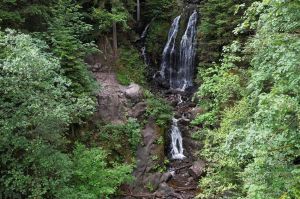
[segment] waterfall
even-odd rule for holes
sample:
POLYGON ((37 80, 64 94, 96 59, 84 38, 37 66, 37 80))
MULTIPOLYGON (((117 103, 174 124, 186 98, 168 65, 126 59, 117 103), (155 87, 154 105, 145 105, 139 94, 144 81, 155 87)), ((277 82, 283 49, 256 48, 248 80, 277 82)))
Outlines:
POLYGON ((182 136, 180 130, 178 126, 178 120, 174 118, 172 119, 171 136, 171 151, 172 159, 179 159, 181 160, 185 158, 184 154, 183 153, 183 145, 182 136))
POLYGON ((169 84, 170 88, 173 90, 185 91, 189 87, 193 86, 193 78, 195 61, 196 51, 196 38, 197 30, 196 32, 197 25, 197 21, 198 15, 196 10, 190 15, 186 29, 181 39, 179 48, 176 48, 176 40, 177 34, 179 30, 179 26, 180 16, 176 17, 173 22, 168 36, 168 40, 165 46, 162 57, 162 61, 159 73, 162 79, 166 80, 169 84))
POLYGON ((145 28, 142 33, 140 37, 140 40, 145 40, 150 26, 150 22, 145 28))
POLYGON ((177 35, 179 28, 179 24, 181 16, 177 16, 173 21, 173 22, 169 31, 168 38, 168 40, 163 51, 162 59, 161 68, 159 72, 162 78, 165 79, 167 78, 165 76, 167 68, 169 71, 170 69, 170 67, 169 66, 176 63, 176 62, 174 59, 176 58, 175 53, 175 44, 177 35))
POLYGON ((142 33, 140 37, 140 41, 141 45, 142 46, 140 50, 142 58, 143 58, 145 64, 148 66, 150 63, 148 56, 146 47, 145 43, 148 32, 150 26, 150 22, 145 28, 142 33))
POLYGON ((195 10, 191 16, 190 16, 186 30, 182 38, 180 43, 178 69, 177 71, 171 74, 170 83, 170 87, 173 89, 177 89, 183 91, 187 89, 189 87, 193 86, 193 79, 194 69, 196 50, 196 38, 197 30, 196 32, 198 14, 195 10))

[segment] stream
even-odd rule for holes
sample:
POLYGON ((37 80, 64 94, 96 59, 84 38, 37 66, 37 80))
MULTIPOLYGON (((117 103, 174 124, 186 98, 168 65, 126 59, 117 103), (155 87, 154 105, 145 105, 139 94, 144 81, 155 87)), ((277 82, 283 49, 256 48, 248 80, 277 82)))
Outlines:
MULTIPOLYGON (((196 106, 192 101, 195 71, 195 56, 197 48, 196 36, 197 32, 196 30, 198 17, 198 13, 193 9, 187 9, 184 13, 174 18, 171 24, 166 43, 163 50, 161 62, 159 70, 155 72, 152 80, 165 85, 157 88, 160 96, 162 97, 173 106, 174 116, 169 127, 165 132, 167 133, 163 146, 165 149, 159 149, 159 146, 154 144, 157 139, 157 128, 155 122, 150 120, 142 132, 144 145, 139 148, 137 152, 137 168, 134 173, 136 179, 135 184, 129 186, 128 198, 141 198, 192 199, 197 195, 199 179, 203 172, 204 162, 197 159, 196 153, 201 147, 191 137, 193 131, 190 127, 191 115, 196 106), (167 167, 164 171, 160 172, 154 171, 156 167, 158 155, 152 156, 161 150, 164 153, 162 157, 168 159, 167 167), (186 25, 181 26, 181 22, 186 25)), ((143 59, 146 66, 150 68, 151 64, 147 52, 146 43, 147 35, 151 26, 151 22, 145 26, 140 36, 139 43, 140 54, 143 59)))
MULTIPOLYGON (((189 15, 185 31, 183 31, 183 35, 179 35, 180 31, 180 23, 183 18, 181 15, 177 16, 173 21, 170 28, 167 41, 162 54, 162 59, 159 71, 153 76, 154 80, 167 82, 169 89, 164 96, 165 99, 173 104, 175 116, 173 117, 171 126, 169 132, 169 145, 168 150, 170 162, 169 168, 172 178, 167 182, 168 186, 175 190, 177 195, 165 196, 165 198, 173 198, 190 199, 195 197, 199 178, 196 171, 195 173, 192 168, 202 168, 203 162, 197 161, 192 152, 198 149, 197 147, 185 149, 186 146, 194 146, 197 144, 191 144, 190 133, 188 128, 190 121, 186 116, 195 106, 191 105, 191 99, 193 92, 188 91, 194 86, 193 82, 195 70, 195 58, 197 47, 197 43, 196 41, 198 13, 194 10, 189 15)), ((145 30, 148 30, 148 25, 145 30)))

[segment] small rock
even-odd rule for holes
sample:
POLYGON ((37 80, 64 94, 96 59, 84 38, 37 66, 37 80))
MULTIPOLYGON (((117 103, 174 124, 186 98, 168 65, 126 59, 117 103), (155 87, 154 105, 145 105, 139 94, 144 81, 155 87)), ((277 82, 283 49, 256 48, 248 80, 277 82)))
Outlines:
POLYGON ((198 115, 204 112, 204 110, 202 108, 196 107, 192 109, 191 112, 191 118, 192 120, 196 118, 197 116, 198 115))
POLYGON ((152 190, 148 190, 151 191, 157 190, 160 184, 160 179, 162 174, 160 173, 153 173, 151 174, 147 177, 143 179, 143 183, 144 185, 151 184, 151 189, 154 189, 152 190))
POLYGON ((161 183, 159 186, 159 188, 157 192, 155 193, 158 193, 160 195, 166 195, 164 196, 174 193, 174 189, 169 186, 168 185, 168 184, 164 182, 165 183, 161 183))
POLYGON ((193 177, 189 177, 187 183, 185 185, 187 186, 191 184, 194 180, 194 178, 193 177))
POLYGON ((161 176, 160 181, 161 183, 166 182, 168 182, 173 176, 171 172, 167 172, 165 173, 161 176))

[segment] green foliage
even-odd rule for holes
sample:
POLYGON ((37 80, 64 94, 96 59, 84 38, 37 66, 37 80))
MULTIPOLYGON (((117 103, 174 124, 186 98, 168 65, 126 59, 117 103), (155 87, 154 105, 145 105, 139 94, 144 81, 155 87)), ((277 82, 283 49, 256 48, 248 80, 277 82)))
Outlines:
POLYGON ((0 2, 0 26, 4 28, 16 28, 25 29, 33 31, 39 31, 45 28, 46 21, 50 17, 51 13, 49 8, 54 4, 55 0, 41 1, 34 1, 34 2, 27 0, 4 0, 0 2))
POLYGON ((104 198, 116 193, 118 186, 125 182, 132 180, 131 174, 132 170, 132 166, 124 164, 122 165, 114 163, 113 165, 107 165, 107 158, 108 154, 100 148, 95 148, 87 149, 84 145, 78 144, 75 149, 73 159, 74 164, 71 184, 73 188, 72 192, 67 198, 95 199, 100 198, 104 198))
POLYGON ((86 43, 82 42, 82 38, 88 34, 88 32, 92 30, 92 27, 83 21, 83 14, 79 12, 81 7, 74 3, 70 0, 59 0, 58 2, 51 10, 54 16, 49 22, 49 28, 46 34, 46 38, 51 45, 51 49, 56 56, 60 58, 61 63, 63 71, 65 76, 70 79, 72 83, 71 86, 72 90, 78 95, 89 95, 96 90, 96 86, 95 82, 92 78, 90 73, 87 68, 87 66, 84 61, 85 57, 89 54, 96 51, 96 49, 93 43, 86 43))
POLYGON ((67 90, 70 83, 60 72, 60 68, 59 61, 49 53, 46 53, 47 47, 42 41, 34 39, 27 35, 8 30, 8 32, 0 34, 0 115, 0 131, 1 159, 0 163, 1 173, 0 183, 2 188, 4 188, 8 194, 18 193, 26 196, 29 198, 40 198, 46 195, 54 196, 56 192, 63 189, 69 176, 69 169, 71 162, 68 156, 64 153, 66 141, 64 134, 70 122, 75 118, 90 115, 93 110, 93 102, 88 98, 72 98, 72 93, 67 90))
POLYGON ((155 190, 153 184, 151 182, 147 182, 146 186, 145 186, 149 191, 150 192, 156 191, 155 190))
MULTIPOLYGON (((230 87, 230 91, 216 89, 220 84, 212 84, 217 76, 212 75, 206 79, 200 89, 199 93, 211 96, 213 100, 225 102, 226 106, 217 110, 225 110, 219 119, 220 125, 205 131, 205 146, 201 154, 210 162, 206 177, 202 179, 200 185, 204 191, 198 198, 240 198, 255 199, 299 198, 299 166, 294 162, 299 156, 300 147, 299 143, 300 115, 300 79, 299 62, 300 40, 298 32, 300 25, 300 16, 298 12, 300 5, 298 1, 288 1, 271 0, 254 3, 247 12, 243 23, 234 32, 245 32, 244 28, 254 29, 256 33, 255 37, 250 37, 246 45, 241 52, 247 59, 251 58, 250 67, 246 72, 236 73, 238 82, 244 82, 234 88, 230 87), (208 85, 213 93, 200 91, 208 85), (237 93, 240 97, 234 97, 234 103, 230 103, 231 95, 236 96, 237 93)), ((226 55, 222 65, 227 64, 226 55)), ((233 64, 244 60, 233 60, 233 64)), ((218 74, 217 78, 227 79, 218 74)), ((200 120, 196 123, 202 123, 206 120, 200 120)), ((238 67, 239 71, 246 70, 238 67)), ((226 81, 221 85, 227 85, 226 81)), ((217 106, 221 104, 213 103, 217 106)))
POLYGON ((164 144, 164 140, 163 136, 161 136, 154 142, 159 145, 163 145, 164 144))
POLYGON ((144 17, 148 19, 148 20, 154 18, 168 20, 174 16, 174 12, 177 12, 178 8, 177 2, 174 0, 146 0, 144 4, 145 10, 144 17))
POLYGON ((224 56, 223 61, 221 65, 215 65, 212 67, 205 69, 199 69, 199 78, 203 83, 201 85, 197 94, 200 98, 200 102, 199 106, 206 112, 198 116, 192 123, 193 125, 201 124, 205 127, 209 127, 219 125, 220 119, 222 112, 226 107, 234 105, 235 101, 241 98, 243 91, 243 85, 245 80, 243 77, 247 75, 245 70, 238 67, 235 63, 242 61, 242 58, 237 55, 241 52, 241 47, 238 42, 234 42, 231 46, 224 48, 224 56))
MULTIPOLYGON (((46 52, 48 48, 45 43, 27 35, 8 30, 7 33, 0 32, 0 120, 0 164, 1 172, 0 185, 6 196, 22 196, 26 198, 91 198, 108 197, 116 192, 119 185, 131 179, 132 166, 108 161, 108 154, 99 147, 88 149, 78 143, 73 154, 69 154, 66 147, 70 144, 65 135, 70 123, 79 118, 86 117, 93 113, 94 104, 89 97, 74 98, 74 94, 69 89, 71 82, 63 76, 58 59, 46 52)), ((140 128, 137 122, 130 119, 127 125, 119 127, 118 132, 125 133, 125 137, 129 140, 130 146, 134 151, 140 139, 140 128)), ((117 135, 123 138, 121 134, 117 135)))
MULTIPOLYGON (((239 1, 225 0, 221 1, 217 0, 205 0, 200 7, 201 21, 198 28, 199 32, 199 42, 202 47, 199 50, 199 60, 201 61, 201 65, 205 66, 209 65, 213 62, 219 62, 221 55, 223 46, 230 44, 234 39, 236 39, 233 33, 234 28, 241 22, 241 17, 245 8, 254 0, 237 0, 239 1)), ((245 34, 249 34, 249 32, 245 32, 245 34)))
POLYGON ((101 144, 106 150, 110 152, 117 151, 122 157, 119 158, 125 158, 125 160, 130 161, 132 161, 127 159, 131 157, 132 157, 141 141, 141 128, 139 123, 135 119, 129 118, 126 124, 108 124, 104 126, 100 127, 99 138, 99 140, 101 144))
POLYGON ((107 36, 107 34, 111 34, 112 30, 113 23, 116 23, 119 31, 122 30, 128 30, 130 24, 131 26, 133 21, 132 15, 135 11, 136 4, 135 0, 99 0, 91 1, 81 0, 77 2, 83 7, 83 11, 84 15, 93 27, 93 29, 90 33, 89 38, 97 40, 100 39, 99 37, 107 36))
POLYGON ((168 21, 156 20, 152 22, 149 29, 149 32, 146 39, 146 43, 147 51, 150 56, 151 59, 154 64, 159 65, 161 54, 162 56, 163 49, 167 39, 169 28, 170 30, 170 21, 168 21))
POLYGON ((115 0, 110 2, 111 6, 110 4, 111 9, 109 10, 102 6, 103 7, 94 8, 92 14, 93 19, 98 22, 100 31, 106 31, 110 28, 112 27, 113 22, 120 24, 123 28, 127 28, 127 22, 130 15, 124 4, 125 3, 121 0, 115 0))
MULTIPOLYGON (((95 104, 92 99, 96 86, 84 60, 89 54, 95 52, 96 48, 92 41, 94 39, 100 40, 110 34, 113 23, 117 23, 118 33, 127 29, 134 24, 131 16, 135 11, 135 0, 93 1, 53 0, 48 1, 6 0, 0 2, 0 28, 12 27, 27 32, 44 40, 45 42, 35 39, 30 36, 10 31, 6 33, 0 32, 0 148, 0 188, 9 196, 14 194, 20 195, 24 198, 107 198, 116 193, 119 185, 130 180, 132 166, 120 163, 125 161, 131 162, 141 138, 140 126, 136 120, 129 119, 127 123, 122 125, 105 125, 99 128, 100 133, 93 138, 97 145, 93 148, 87 148, 83 145, 77 144, 73 152, 71 152, 77 139, 74 135, 70 136, 68 130, 72 124, 81 124, 93 113, 95 104)), ((120 68, 117 76, 123 78, 125 83, 134 82, 145 85, 145 66, 137 51, 131 48, 120 49, 120 68)), ((158 123, 163 124, 166 117, 160 114, 152 106, 149 113, 158 117, 158 123)), ((169 8, 171 4, 165 1, 164 8, 156 6, 162 12, 169 8)), ((91 134, 85 139, 91 141, 91 134)), ((165 112, 167 108, 159 108, 165 112)))
POLYGON ((136 49, 132 48, 121 48, 120 51, 119 65, 117 69, 117 78, 120 84, 124 85, 128 85, 133 82, 141 85, 145 85, 146 81, 145 75, 146 67, 143 61, 140 56, 139 52, 136 49))
POLYGON ((160 98, 156 97, 154 97, 152 93, 146 91, 145 95, 147 98, 146 103, 147 101, 147 104, 146 115, 151 117, 155 119, 157 125, 158 125, 161 127, 166 127, 169 123, 170 122, 173 115, 172 112, 172 108, 167 102, 160 98))

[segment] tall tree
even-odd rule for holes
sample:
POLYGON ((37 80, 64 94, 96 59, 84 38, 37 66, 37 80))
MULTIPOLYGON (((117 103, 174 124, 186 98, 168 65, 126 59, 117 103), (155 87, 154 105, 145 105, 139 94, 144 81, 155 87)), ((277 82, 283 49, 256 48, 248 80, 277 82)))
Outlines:
POLYGON ((25 0, 10 0, 8 1, 0 1, 0 27, 5 28, 10 27, 8 28, 24 29, 32 31, 36 31, 45 30, 47 27, 47 21, 50 17, 51 13, 50 7, 55 4, 57 0, 42 1, 42 0, 35 1, 25 0))
POLYGON ((137 0, 137 4, 136 2, 137 6, 137 21, 139 22, 141 18, 141 7, 140 0, 137 0))
MULTIPOLYGON (((219 63, 221 58, 222 50, 223 46, 228 45, 237 37, 233 33, 234 28, 241 22, 241 18, 245 10, 254 0, 245 0, 247 1, 239 0, 236 1, 228 0, 221 1, 217 0, 205 0, 201 2, 200 10, 201 16, 201 21, 199 29, 199 44, 200 46, 198 54, 201 65, 205 66, 210 65, 214 62, 219 63)), ((252 32, 245 32, 240 38, 246 37, 252 32)))
POLYGON ((60 58, 62 67, 64 72, 64 75, 70 79, 72 83, 71 86, 72 89, 77 96, 84 95, 91 95, 95 91, 96 87, 95 81, 93 79, 84 60, 88 54, 96 51, 96 46, 91 42, 84 42, 84 37, 86 37, 92 29, 92 26, 84 21, 84 17, 81 11, 81 7, 77 4, 70 0, 58 0, 57 4, 54 5, 51 9, 53 16, 49 21, 49 26, 48 31, 44 34, 46 35, 45 39, 47 40, 50 45, 52 50, 56 56, 60 58))
POLYGON ((66 141, 64 134, 73 116, 88 115, 92 113, 93 106, 88 99, 75 100, 70 93, 67 86, 71 83, 61 74, 59 60, 52 55, 46 52, 48 49, 44 42, 34 39, 27 35, 10 31, 7 33, 0 33, 0 110, 0 154, 1 158, 0 165, 1 171, 0 186, 6 191, 3 194, 10 196, 14 194, 18 194, 28 198, 42 198, 46 194, 53 195, 65 188, 65 184, 70 174, 71 161, 65 151, 66 141))

